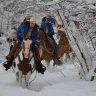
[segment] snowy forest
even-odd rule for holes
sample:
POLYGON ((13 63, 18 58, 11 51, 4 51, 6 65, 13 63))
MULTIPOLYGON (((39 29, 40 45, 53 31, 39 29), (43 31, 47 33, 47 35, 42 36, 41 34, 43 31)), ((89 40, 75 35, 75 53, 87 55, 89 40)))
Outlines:
POLYGON ((0 0, 0 96, 8 96, 12 95, 17 96, 33 96, 31 95, 40 96, 96 96, 96 85, 95 87, 96 81, 96 0, 0 0), (69 58, 65 52, 60 58, 63 64, 58 66, 53 66, 53 59, 50 63, 48 67, 47 65, 48 62, 44 61, 46 60, 42 60, 42 63, 46 66, 46 70, 44 74, 44 75, 34 72, 33 72, 29 81, 32 81, 28 87, 26 88, 23 81, 22 86, 19 86, 16 80, 16 77, 14 72, 12 68, 6 72, 2 64, 6 61, 5 57, 9 52, 10 46, 8 42, 7 43, 7 38, 13 26, 15 26, 15 25, 19 27, 21 23, 24 19, 27 14, 29 14, 36 18, 37 23, 40 27, 42 19, 42 18, 48 15, 49 14, 56 19, 56 23, 54 27, 54 30, 56 34, 54 36, 55 39, 57 44, 59 43, 59 38, 56 37, 58 31, 58 25, 63 25, 63 27, 59 28, 59 30, 61 30, 65 33, 69 43, 73 51, 69 54, 69 58))

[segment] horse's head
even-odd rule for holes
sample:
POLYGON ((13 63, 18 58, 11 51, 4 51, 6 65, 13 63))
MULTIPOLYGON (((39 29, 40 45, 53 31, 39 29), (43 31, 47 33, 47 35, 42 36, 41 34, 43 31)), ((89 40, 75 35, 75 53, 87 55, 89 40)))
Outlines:
POLYGON ((45 38, 45 33, 43 28, 41 28, 40 27, 38 36, 40 40, 44 40, 45 38))
POLYGON ((62 23, 61 25, 57 25, 57 28, 60 29, 65 27, 62 23))
POLYGON ((27 58, 25 59, 29 58, 31 49, 32 47, 31 48, 32 42, 32 37, 27 35, 23 37, 23 45, 22 43, 23 46, 22 47, 24 55, 24 58, 27 58))
POLYGON ((57 33, 58 35, 58 36, 62 37, 66 37, 66 35, 64 31, 60 30, 59 29, 57 33))

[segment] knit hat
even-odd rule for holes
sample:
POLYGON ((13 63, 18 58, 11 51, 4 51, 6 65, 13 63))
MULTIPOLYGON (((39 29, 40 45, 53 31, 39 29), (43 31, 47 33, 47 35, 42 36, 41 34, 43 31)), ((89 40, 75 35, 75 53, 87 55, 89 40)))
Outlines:
POLYGON ((31 23, 36 23, 36 19, 33 17, 31 17, 30 20, 31 23))

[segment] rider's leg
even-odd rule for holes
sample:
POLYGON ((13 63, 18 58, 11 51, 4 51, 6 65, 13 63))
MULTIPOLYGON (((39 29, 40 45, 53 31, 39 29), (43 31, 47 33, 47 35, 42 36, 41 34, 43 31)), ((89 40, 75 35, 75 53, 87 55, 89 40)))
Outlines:
POLYGON ((5 70, 11 69, 9 68, 12 66, 12 62, 14 58, 14 53, 15 53, 17 49, 20 45, 19 43, 16 43, 8 55, 8 59, 7 64, 3 64, 3 65, 6 69, 5 70))
POLYGON ((53 39, 53 35, 47 35, 52 39, 54 46, 54 51, 55 49, 57 53, 58 48, 57 44, 54 38, 53 39))
POLYGON ((19 43, 16 43, 12 49, 10 51, 8 55, 8 59, 15 53, 19 45, 19 43))
POLYGON ((52 40, 55 48, 54 49, 53 58, 54 56, 54 65, 57 64, 59 65, 63 63, 59 60, 60 58, 58 56, 58 52, 57 54, 58 50, 58 47, 55 41, 55 40, 52 35, 49 35, 49 36, 52 40))
POLYGON ((54 54, 52 55, 57 56, 58 47, 56 42, 55 41, 55 40, 52 35, 48 35, 52 40, 53 41, 54 49, 54 54))
POLYGON ((42 64, 40 60, 40 57, 39 52, 36 47, 34 42, 32 45, 32 51, 35 59, 36 69, 39 73, 44 74, 44 72, 46 69, 42 64))

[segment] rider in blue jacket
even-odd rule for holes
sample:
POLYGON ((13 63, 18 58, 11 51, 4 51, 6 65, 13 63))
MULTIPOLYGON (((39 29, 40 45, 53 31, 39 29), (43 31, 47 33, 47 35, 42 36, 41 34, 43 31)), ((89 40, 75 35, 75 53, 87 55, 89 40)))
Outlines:
POLYGON ((24 34, 27 35, 29 31, 31 28, 32 30, 32 34, 33 38, 32 36, 32 43, 35 43, 37 41, 38 37, 38 32, 37 25, 35 25, 33 29, 32 29, 33 28, 31 26, 24 24, 25 25, 21 25, 18 29, 16 33, 16 35, 17 39, 20 44, 22 43, 22 39, 24 34))
POLYGON ((44 74, 45 69, 46 71, 45 67, 41 67, 43 66, 40 61, 36 55, 36 50, 37 52, 35 45, 38 38, 38 24, 37 26, 36 21, 34 17, 31 17, 29 23, 28 25, 28 23, 26 24, 21 25, 18 29, 16 33, 16 35, 18 42, 14 47, 14 49, 13 47, 9 54, 10 58, 9 56, 8 59, 7 64, 2 65, 6 68, 6 70, 10 69, 11 65, 12 67, 12 62, 14 58, 14 54, 16 50, 17 50, 19 45, 21 44, 23 40, 23 36, 28 34, 32 35, 32 50, 34 57, 34 59, 35 57, 37 61, 35 63, 37 62, 40 68, 39 73, 41 71, 42 74, 44 74))

